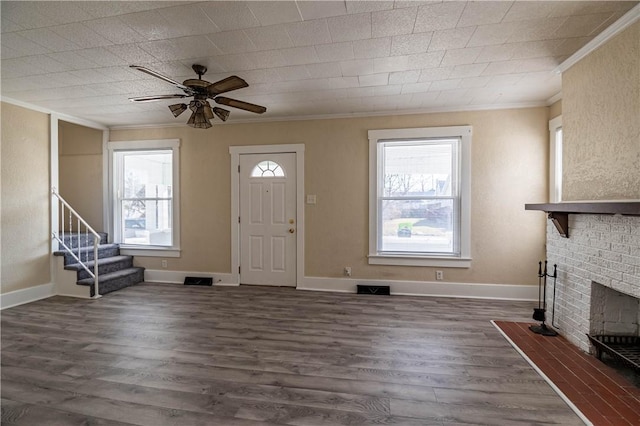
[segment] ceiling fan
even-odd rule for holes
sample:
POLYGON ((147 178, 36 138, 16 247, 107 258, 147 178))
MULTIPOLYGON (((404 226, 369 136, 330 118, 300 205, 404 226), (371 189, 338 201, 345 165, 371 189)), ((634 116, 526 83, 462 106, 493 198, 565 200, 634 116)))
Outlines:
POLYGON ((247 82, 238 76, 231 76, 213 83, 201 79, 208 69, 202 65, 195 64, 191 67, 198 75, 198 79, 188 79, 181 83, 148 68, 136 65, 130 65, 130 67, 160 79, 177 87, 182 90, 185 94, 160 95, 129 98, 131 102, 145 102, 192 97, 194 98, 188 105, 183 103, 168 106, 175 118, 188 109, 193 112, 187 123, 191 127, 204 129, 212 127, 210 120, 216 116, 223 121, 226 121, 230 114, 228 110, 217 107, 212 108, 207 99, 211 99, 218 104, 224 105, 260 114, 266 111, 265 107, 222 96, 220 94, 249 86, 247 82))

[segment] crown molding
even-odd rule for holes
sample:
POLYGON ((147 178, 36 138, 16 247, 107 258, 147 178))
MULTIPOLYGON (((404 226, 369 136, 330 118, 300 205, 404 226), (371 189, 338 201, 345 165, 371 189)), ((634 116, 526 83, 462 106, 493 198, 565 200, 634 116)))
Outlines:
MULTIPOLYGON (((213 124, 214 126, 255 123, 276 122, 302 121, 315 120, 324 120, 350 118, 365 118, 370 117, 393 116, 445 113, 466 112, 532 108, 549 106, 548 101, 539 101, 535 102, 493 104, 452 107, 417 109, 399 111, 395 110, 391 110, 374 112, 350 113, 340 114, 329 114, 298 116, 269 117, 242 119, 213 124)), ((110 126, 109 130, 138 130, 156 128, 181 127, 186 125, 178 125, 174 123, 159 123, 157 124, 115 126, 110 126)))
POLYGON ((558 74, 566 71, 571 67, 619 33, 624 30, 637 21, 640 17, 640 4, 638 4, 619 19, 599 34, 588 43, 555 68, 554 72, 558 74))
POLYGON ((549 98, 546 102, 546 106, 550 106, 560 100, 562 100, 562 92, 558 92, 558 93, 549 98))
POLYGON ((66 114, 57 112, 53 110, 18 100, 4 96, 0 96, 0 101, 3 102, 42 113, 53 116, 59 120, 66 121, 71 123, 101 130, 110 130, 107 126, 103 124, 82 118, 73 116, 66 114))

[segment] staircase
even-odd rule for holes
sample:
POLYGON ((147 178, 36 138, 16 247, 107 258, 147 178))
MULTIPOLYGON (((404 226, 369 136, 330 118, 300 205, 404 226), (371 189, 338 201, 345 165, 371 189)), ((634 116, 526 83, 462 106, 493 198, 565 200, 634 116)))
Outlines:
MULTIPOLYGON (((101 238, 98 247, 98 270, 99 294, 103 295, 144 281, 144 268, 133 266, 133 256, 120 255, 120 250, 118 244, 109 244, 105 233, 98 233, 101 238)), ((57 251, 53 254, 59 257, 57 275, 58 294, 79 297, 95 297, 94 279, 72 255, 65 251, 57 251)), ((65 244, 72 248, 72 252, 83 261, 88 269, 93 271, 95 263, 93 246, 94 240, 93 235, 87 234, 59 234, 65 244)))

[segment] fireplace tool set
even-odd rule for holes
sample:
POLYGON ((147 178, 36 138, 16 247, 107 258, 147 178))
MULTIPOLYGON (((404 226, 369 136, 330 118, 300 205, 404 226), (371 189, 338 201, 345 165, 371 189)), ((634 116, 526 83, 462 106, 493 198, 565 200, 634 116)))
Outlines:
POLYGON ((558 333, 546 325, 546 290, 547 278, 553 278, 554 284, 554 300, 555 298, 555 290, 557 275, 557 265, 554 264, 553 274, 549 276, 546 259, 544 262, 544 270, 542 267, 542 261, 539 262, 538 279, 539 277, 539 290, 538 307, 534 308, 533 319, 537 321, 541 321, 541 325, 531 325, 529 328, 532 332, 546 336, 556 336, 558 333))

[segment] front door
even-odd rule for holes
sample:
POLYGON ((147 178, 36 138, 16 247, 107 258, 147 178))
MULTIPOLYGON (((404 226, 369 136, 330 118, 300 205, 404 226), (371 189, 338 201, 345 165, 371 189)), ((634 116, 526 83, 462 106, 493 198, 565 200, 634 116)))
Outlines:
POLYGON ((240 284, 247 284, 282 286, 296 286, 296 234, 297 230, 296 205, 296 153, 267 154, 240 154, 240 284))

